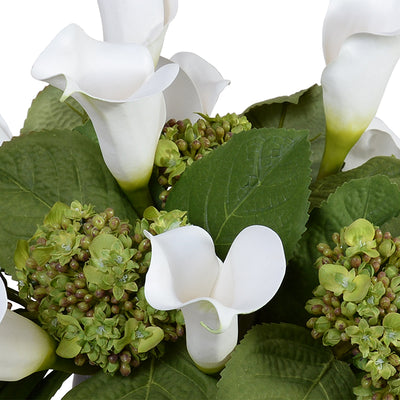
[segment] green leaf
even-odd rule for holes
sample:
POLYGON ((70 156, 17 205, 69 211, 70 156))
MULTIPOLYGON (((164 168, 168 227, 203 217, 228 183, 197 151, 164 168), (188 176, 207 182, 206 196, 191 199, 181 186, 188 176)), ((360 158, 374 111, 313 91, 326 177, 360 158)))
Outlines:
POLYGON ((320 343, 311 338, 309 331, 294 325, 283 324, 277 325, 273 324, 269 325, 264 325, 255 326, 245 337, 232 354, 232 358, 221 373, 222 377, 218 383, 217 400, 270 400, 274 399, 307 400, 340 400, 355 399, 351 389, 355 384, 355 378, 348 365, 335 359, 331 351, 326 348, 322 347, 320 343))
POLYGON ((24 124, 24 126, 21 130, 22 135, 32 132, 47 130, 62 129, 66 129, 71 130, 76 127, 84 124, 88 117, 83 109, 76 100, 70 97, 63 103, 59 101, 62 94, 62 91, 52 86, 48 86, 42 90, 33 101, 24 124))
POLYGON ((88 120, 84 125, 74 128, 75 131, 77 131, 85 136, 89 138, 94 142, 98 144, 99 144, 96 132, 95 131, 93 126, 92 121, 88 120))
POLYGON ((190 223, 202 227, 208 231, 214 240, 217 254, 223 259, 226 255, 232 242, 239 232, 247 226, 256 224, 268 226, 278 233, 284 245, 287 258, 290 258, 296 244, 305 228, 307 216, 310 177, 309 146, 307 132, 281 129, 259 129, 237 134, 227 143, 190 166, 169 194, 166 209, 171 210, 176 209, 187 210, 190 223))
POLYGON ((216 380, 198 370, 190 359, 186 351, 185 342, 174 344, 168 344, 168 352, 159 360, 150 360, 144 363, 128 377, 123 377, 119 375, 111 376, 102 372, 85 381, 73 389, 64 396, 63 400, 85 400, 89 399, 116 400, 129 399, 142 400, 174 400, 179 399, 214 400, 216 393, 216 380))
POLYGON ((31 393, 38 384, 40 384, 45 375, 47 371, 41 371, 30 375, 22 380, 11 382, 0 382, 0 400, 8 400, 12 399, 25 400, 32 399, 31 393))
POLYGON ((323 242, 334 246, 331 237, 334 232, 339 232, 342 227, 351 225, 357 218, 364 218, 376 225, 381 226, 392 218, 400 215, 400 190, 398 186, 390 181, 388 177, 376 175, 375 176, 352 180, 344 184, 336 190, 320 208, 314 210, 310 217, 307 231, 299 244, 297 254, 299 265, 311 265, 320 254, 316 249, 318 243, 323 242))
POLYGON ((363 178, 378 175, 384 175, 390 178, 391 182, 397 184, 400 188, 400 160, 394 157, 385 157, 376 157, 369 160, 361 166, 351 170, 331 175, 314 183, 312 187, 312 193, 310 197, 311 208, 320 207, 321 203, 327 199, 329 195, 335 191, 341 185, 353 179, 363 178))
POLYGON ((348 226, 358 218, 364 218, 376 225, 380 226, 394 217, 400 215, 400 191, 398 186, 391 183, 387 176, 376 176, 353 180, 346 183, 337 189, 319 209, 314 209, 307 224, 308 228, 299 242, 293 258, 288 266, 283 284, 277 294, 267 306, 260 312, 258 317, 260 321, 281 321, 300 324, 304 324, 310 316, 304 309, 305 302, 311 297, 312 290, 318 285, 318 271, 313 265, 320 255, 316 248, 319 243, 327 243, 333 248, 334 244, 331 238, 334 232, 339 232, 344 226, 348 226))
POLYGON ((67 372, 52 371, 36 386, 34 390, 30 395, 29 399, 42 400, 51 400, 58 390, 62 385, 66 379, 68 379, 71 374, 67 372))
POLYGON ((38 225, 42 224, 44 218, 54 204, 59 201, 69 204, 74 200, 93 204, 99 212, 108 207, 114 208, 116 214, 122 218, 128 218, 132 221, 136 220, 136 215, 127 199, 105 165, 100 151, 97 145, 80 134, 69 131, 54 131, 35 133, 14 138, 9 142, 4 143, 0 150, 0 246, 2 250, 0 254, 0 264, 8 274, 14 275, 14 265, 13 258, 18 239, 27 240, 32 236, 38 225))
POLYGON ((300 130, 304 129, 309 131, 309 138, 311 141, 311 160, 312 176, 314 180, 317 176, 325 145, 325 133, 326 127, 321 86, 315 85, 307 89, 296 93, 290 96, 284 96, 258 103, 250 107, 243 113, 252 124, 253 128, 291 128, 300 130))

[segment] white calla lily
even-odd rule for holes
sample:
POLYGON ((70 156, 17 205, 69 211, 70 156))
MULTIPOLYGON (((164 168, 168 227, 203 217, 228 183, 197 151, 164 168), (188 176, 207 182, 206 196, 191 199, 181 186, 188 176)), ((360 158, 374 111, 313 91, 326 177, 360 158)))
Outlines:
POLYGON ((394 156, 400 159, 400 138, 392 131, 380 120, 377 118, 374 119, 358 141, 350 151, 345 160, 345 164, 342 171, 346 171, 360 166, 373 157, 382 156, 394 156))
POLYGON ((12 138, 12 134, 7 124, 4 119, 0 115, 0 145, 4 142, 9 140, 12 138))
POLYGON ((145 47, 135 44, 117 44, 97 41, 91 38, 77 25, 70 25, 58 34, 37 60, 32 69, 32 75, 37 79, 45 81, 64 91, 62 101, 70 96, 74 97, 87 112, 94 126, 106 165, 128 195, 146 186, 151 174, 155 152, 161 130, 165 122, 166 115, 164 98, 162 92, 175 78, 178 72, 178 66, 169 65, 154 72, 154 68, 150 54, 145 47))
POLYGON ((321 80, 322 84, 327 128, 325 151, 320 171, 320 177, 336 172, 340 169, 347 154, 370 124, 376 113, 391 74, 400 56, 400 3, 390 0, 379 1, 375 0, 359 1, 331 0, 324 23, 324 52, 328 64, 323 72, 321 80))
POLYGON ((178 120, 182 120, 188 118, 194 123, 199 117, 196 113, 202 113, 210 115, 217 101, 220 94, 230 82, 224 79, 215 67, 194 53, 186 52, 181 52, 176 54, 169 60, 161 57, 158 66, 159 67, 172 63, 176 63, 180 68, 179 74, 175 80, 164 92, 167 108, 167 119, 173 118, 178 120))
POLYGON ((238 333, 237 315, 254 312, 270 301, 277 291, 284 277, 286 265, 283 247, 279 236, 269 228, 257 225, 248 227, 239 233, 232 245, 224 262, 216 256, 212 239, 208 233, 200 227, 188 226, 177 228, 152 237, 148 232, 147 237, 151 240, 152 250, 151 264, 146 276, 145 289, 145 296, 151 306, 160 310, 181 309, 185 318, 187 347, 190 355, 196 364, 203 370, 212 371, 220 369, 226 362, 237 343, 238 333))
POLYGON ((5 287, 3 282, 0 278, 0 381, 16 381, 28 376, 33 373, 51 367, 56 359, 55 350, 55 344, 51 337, 41 328, 33 322, 14 312, 7 309, 7 296, 5 287))
POLYGON ((157 65, 164 39, 169 23, 173 20, 176 15, 178 6, 178 0, 98 0, 98 4, 101 16, 103 28, 103 36, 105 41, 120 43, 134 43, 146 46, 149 50, 153 57, 154 65, 157 65))

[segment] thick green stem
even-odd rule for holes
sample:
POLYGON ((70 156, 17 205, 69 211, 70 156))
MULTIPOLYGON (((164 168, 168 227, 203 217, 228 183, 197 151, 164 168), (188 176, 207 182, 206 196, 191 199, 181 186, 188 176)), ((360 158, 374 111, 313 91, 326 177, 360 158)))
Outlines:
POLYGON ((145 187, 139 188, 133 190, 129 190, 122 188, 140 218, 141 216, 142 218, 144 210, 148 207, 153 205, 153 201, 147 184, 145 187))

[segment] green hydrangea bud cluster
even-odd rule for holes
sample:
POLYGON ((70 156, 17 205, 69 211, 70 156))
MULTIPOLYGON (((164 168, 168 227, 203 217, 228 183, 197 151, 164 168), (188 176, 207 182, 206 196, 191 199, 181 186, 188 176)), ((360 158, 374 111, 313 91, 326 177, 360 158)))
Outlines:
POLYGON ((227 142, 235 134, 251 129, 251 124, 244 115, 240 117, 233 113, 221 117, 217 113, 217 116, 213 118, 203 114, 199 114, 202 118, 193 124, 188 119, 177 121, 173 119, 169 120, 165 125, 157 149, 155 159, 155 164, 157 171, 158 182, 165 189, 160 195, 161 202, 165 205, 166 199, 168 195, 168 189, 175 184, 185 170, 186 166, 190 166, 193 162, 202 158, 208 153, 217 147, 227 142))
POLYGON ((40 323, 59 343, 56 353, 63 358, 73 358, 79 367, 86 362, 101 367, 104 371, 112 374, 118 371, 125 376, 129 375, 132 369, 150 356, 158 357, 163 354, 163 341, 175 341, 184 334, 184 321, 180 311, 159 311, 149 306, 144 295, 144 281, 151 257, 151 244, 144 234, 145 230, 155 235, 186 223, 185 213, 180 211, 160 212, 153 208, 147 208, 143 218, 132 225, 116 216, 111 207, 97 214, 91 205, 83 205, 76 201, 69 206, 62 203, 56 203, 30 241, 20 241, 15 256, 20 297, 28 300, 28 309, 36 314, 40 323))
POLYGON ((317 246, 322 254, 315 263, 318 269, 319 285, 313 292, 314 297, 308 301, 305 308, 313 317, 308 320, 307 327, 311 329, 311 335, 316 339, 322 338, 322 343, 326 346, 334 346, 335 353, 343 358, 349 357, 356 368, 365 372, 361 380, 361 385, 354 388, 354 393, 358 399, 400 399, 400 315, 398 311, 400 307, 400 237, 395 238, 388 232, 384 233, 365 219, 358 219, 349 226, 342 229, 340 233, 334 233, 332 238, 335 245, 332 249, 328 244, 322 243, 317 246))

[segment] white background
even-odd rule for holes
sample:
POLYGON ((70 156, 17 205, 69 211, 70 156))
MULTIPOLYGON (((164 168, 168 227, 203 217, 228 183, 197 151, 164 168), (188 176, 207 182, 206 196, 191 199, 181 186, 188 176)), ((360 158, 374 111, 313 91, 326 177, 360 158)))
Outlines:
MULTIPOLYGON (((324 65, 321 44, 321 35, 323 20, 329 0, 181 0, 177 16, 170 26, 162 53, 163 57, 170 57, 178 51, 193 51, 217 67, 225 78, 231 80, 231 84, 223 93, 214 111, 223 114, 229 112, 241 112, 253 103, 277 96, 290 94, 319 82, 324 65)), ((0 0, 0 111, 15 136, 19 133, 32 99, 46 84, 34 80, 30 74, 31 67, 39 54, 62 28, 71 23, 77 23, 90 35, 98 40, 102 39, 101 21, 95 0, 0 0)), ((392 103, 396 100, 400 79, 400 71, 395 71, 377 115, 394 131, 400 133, 400 119, 397 105, 392 103)))

